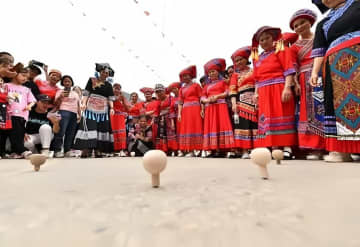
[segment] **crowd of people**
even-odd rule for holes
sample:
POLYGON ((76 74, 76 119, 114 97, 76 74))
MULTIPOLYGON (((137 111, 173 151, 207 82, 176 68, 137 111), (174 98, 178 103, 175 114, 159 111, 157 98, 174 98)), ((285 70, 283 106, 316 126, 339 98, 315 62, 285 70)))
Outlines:
POLYGON ((197 69, 194 65, 179 71, 179 81, 169 85, 155 84, 154 88, 140 88, 146 100, 140 101, 137 92, 131 93, 129 101, 123 94, 121 84, 108 81, 115 73, 108 63, 96 64, 96 76, 89 79, 84 89, 75 86, 71 76, 62 74, 59 70, 47 70, 47 66, 33 59, 26 68, 20 63, 13 65, 14 59, 9 52, 0 52, 0 157, 25 158, 37 151, 49 156, 52 152, 56 158, 77 156, 77 149, 81 157, 141 156, 151 149, 159 149, 173 156, 230 157, 249 158, 249 152, 257 146, 283 150, 285 158, 324 159, 329 162, 352 162, 352 156, 360 153, 360 2, 356 0, 312 0, 322 12, 330 11, 317 25, 315 33, 310 30, 317 20, 317 15, 310 9, 297 10, 291 17, 289 24, 294 33, 283 33, 278 27, 262 26, 253 36, 251 46, 245 46, 236 50, 231 57, 233 64, 227 68, 225 59, 217 58, 208 61, 204 66, 204 76, 196 83, 197 69), (45 73, 46 80, 39 79, 40 73, 45 73))

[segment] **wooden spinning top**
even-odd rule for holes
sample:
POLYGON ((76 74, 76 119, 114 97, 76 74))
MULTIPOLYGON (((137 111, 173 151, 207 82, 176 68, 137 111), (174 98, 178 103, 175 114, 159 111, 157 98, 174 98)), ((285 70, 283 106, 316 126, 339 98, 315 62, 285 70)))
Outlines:
POLYGON ((253 150, 252 151, 250 155, 252 161, 257 165, 258 165, 262 179, 266 179, 265 180, 269 178, 268 170, 267 169, 267 165, 271 160, 271 155, 270 151, 266 148, 257 148, 253 150))
POLYGON ((152 186, 157 189, 160 185, 160 173, 166 168, 167 160, 166 154, 163 151, 159 150, 151 150, 147 152, 146 152, 143 158, 143 163, 145 170, 149 172, 151 174, 152 178, 152 186))
POLYGON ((281 164, 281 160, 285 159, 284 158, 284 155, 282 150, 276 149, 272 151, 272 157, 277 161, 275 162, 279 165, 281 164))
POLYGON ((40 169, 40 166, 44 164, 46 162, 47 156, 42 154, 33 154, 29 156, 30 161, 33 166, 34 166, 34 169, 37 173, 40 169))

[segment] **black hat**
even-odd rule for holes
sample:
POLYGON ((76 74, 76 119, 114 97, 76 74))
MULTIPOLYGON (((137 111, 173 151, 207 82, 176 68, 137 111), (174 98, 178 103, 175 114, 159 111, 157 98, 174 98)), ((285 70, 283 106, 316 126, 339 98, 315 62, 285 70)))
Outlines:
POLYGON ((48 95, 42 94, 41 94, 37 96, 38 101, 49 101, 50 103, 51 99, 48 95))
POLYGON ((32 64, 28 66, 28 70, 29 69, 33 71, 38 75, 40 75, 42 73, 40 68, 37 66, 32 64))
POLYGON ((115 72, 114 71, 110 66, 108 63, 95 63, 96 67, 96 71, 99 72, 101 72, 103 70, 108 69, 109 73, 109 76, 112 77, 113 77, 115 72))

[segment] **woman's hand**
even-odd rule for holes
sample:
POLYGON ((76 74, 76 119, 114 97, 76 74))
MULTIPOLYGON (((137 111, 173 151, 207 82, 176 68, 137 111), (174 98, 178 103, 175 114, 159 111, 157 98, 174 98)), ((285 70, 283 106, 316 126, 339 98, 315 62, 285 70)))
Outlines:
POLYGON ((318 73, 312 73, 311 75, 310 82, 311 86, 316 87, 318 86, 318 82, 319 76, 318 78, 318 73))
POLYGON ((201 119, 202 118, 204 118, 204 112, 203 108, 200 112, 201 119))
POLYGON ((181 120, 181 114, 178 114, 177 118, 180 123, 181 120))
POLYGON ((115 113, 115 112, 113 108, 111 108, 110 111, 110 115, 114 115, 115 113))
POLYGON ((283 88, 281 99, 283 103, 287 102, 291 99, 292 95, 292 92, 290 88, 288 87, 284 87, 284 90, 283 88))
POLYGON ((80 108, 80 109, 83 113, 86 109, 86 104, 81 103, 80 108))
POLYGON ((253 101, 254 105, 257 105, 259 96, 258 95, 257 93, 254 93, 253 97, 253 101))

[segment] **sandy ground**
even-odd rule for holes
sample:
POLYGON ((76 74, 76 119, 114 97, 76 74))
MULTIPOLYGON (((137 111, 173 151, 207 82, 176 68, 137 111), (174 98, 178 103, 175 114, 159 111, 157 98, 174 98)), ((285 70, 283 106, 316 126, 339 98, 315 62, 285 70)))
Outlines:
POLYGON ((100 246, 105 247, 120 246, 137 247, 178 246, 187 247, 238 246, 261 247, 270 246, 283 247, 323 247, 360 247, 360 163, 353 163, 330 165, 323 162, 295 161, 285 161, 280 167, 273 161, 269 168, 271 179, 267 181, 259 179, 257 168, 248 160, 169 158, 167 168, 161 176, 162 188, 154 189, 150 187, 150 177, 143 168, 141 158, 110 158, 106 159, 54 159, 47 162, 38 173, 34 172, 28 161, 0 160, 0 247, 100 246))

